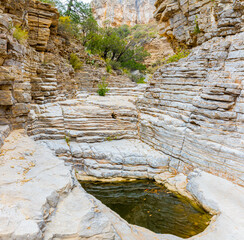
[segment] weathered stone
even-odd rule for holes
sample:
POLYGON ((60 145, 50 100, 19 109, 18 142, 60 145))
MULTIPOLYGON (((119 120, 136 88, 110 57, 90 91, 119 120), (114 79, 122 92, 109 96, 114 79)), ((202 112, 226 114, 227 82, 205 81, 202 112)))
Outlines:
POLYGON ((29 109, 26 104, 22 103, 19 103, 15 104, 12 108, 12 113, 15 115, 23 115, 28 114, 29 110, 29 109))
POLYGON ((141 112, 139 122, 141 139, 155 148, 170 156, 170 162, 179 161, 174 167, 180 171, 187 172, 192 168, 198 167, 212 173, 229 178, 242 185, 244 168, 243 161, 243 146, 242 142, 243 134, 243 129, 240 127, 243 122, 243 114, 242 107, 243 97, 242 93, 243 83, 243 68, 227 67, 239 61, 239 54, 234 55, 230 60, 225 57, 233 51, 237 51, 235 46, 243 45, 243 33, 234 35, 224 38, 215 38, 192 50, 191 54, 177 63, 172 63, 166 65, 155 73, 150 86, 146 91, 143 98, 138 101, 138 108, 141 112), (220 51, 226 53, 219 55, 217 63, 212 56, 220 51))
POLYGON ((12 92, 11 91, 1 90, 0 91, 0 105, 13 105, 14 101, 13 100, 12 92))
MULTIPOLYGON (((5 154, 0 156, 0 168, 2 175, 0 175, 0 237, 4 239, 41 239, 50 240, 55 238, 62 239, 130 239, 139 240, 143 239, 148 240, 152 239, 167 240, 180 240, 181 238, 171 235, 154 233, 144 228, 129 224, 95 198, 84 191, 74 177, 70 167, 64 165, 63 161, 53 156, 50 150, 34 142, 20 131, 14 131, 6 140, 2 150, 5 154)), ((194 196, 194 200, 203 205, 203 207, 215 215, 209 226, 204 232, 190 238, 195 240, 216 239, 226 240, 233 239, 241 239, 244 231, 241 217, 243 214, 242 199, 244 195, 243 189, 224 179, 196 170, 189 175, 188 179, 182 174, 163 179, 177 188, 186 191, 194 196)))
POLYGON ((112 26, 119 26, 125 24, 132 26, 138 24, 146 24, 150 22, 153 18, 153 13, 155 9, 154 4, 155 0, 145 0, 141 1, 131 0, 93 0, 91 4, 92 4, 92 8, 95 18, 101 27, 105 21, 109 21, 112 26))
MULTIPOLYGON (((195 0, 190 2, 186 1, 170 0, 157 0, 155 3, 156 11, 154 12, 154 16, 160 25, 160 34, 167 37, 170 41, 175 49, 178 47, 186 45, 189 47, 199 45, 212 38, 218 36, 222 36, 233 35, 243 31, 244 21, 242 17, 244 13, 243 7, 235 7, 243 1, 209 1, 211 0, 199 1, 195 0)), ((241 51, 237 54, 240 58, 241 51)), ((233 51, 230 56, 230 57, 235 54, 233 51)))
POLYGON ((19 90, 15 90, 14 93, 14 98, 18 101, 16 102, 23 103, 30 103, 31 101, 31 94, 25 91, 19 90))

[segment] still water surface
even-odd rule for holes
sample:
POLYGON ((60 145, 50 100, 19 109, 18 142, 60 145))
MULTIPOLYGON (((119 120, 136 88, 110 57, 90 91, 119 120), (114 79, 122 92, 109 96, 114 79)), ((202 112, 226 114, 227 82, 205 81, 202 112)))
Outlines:
POLYGON ((80 183, 86 191, 94 196, 114 211, 116 212, 129 223, 144 227, 156 233, 171 234, 184 238, 188 238, 201 232, 206 228, 211 218, 211 216, 202 209, 197 209, 190 204, 186 199, 176 197, 174 194, 168 192, 168 190, 161 185, 156 184, 154 181, 139 181, 119 183, 82 182, 80 183))

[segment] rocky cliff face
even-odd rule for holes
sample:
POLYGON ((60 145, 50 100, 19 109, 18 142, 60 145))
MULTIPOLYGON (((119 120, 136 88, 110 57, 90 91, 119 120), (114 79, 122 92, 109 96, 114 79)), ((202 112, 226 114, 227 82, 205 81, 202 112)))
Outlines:
POLYGON ((193 49, 188 57, 177 62, 168 64, 156 72, 152 81, 144 96, 138 103, 138 107, 141 113, 140 126, 141 139, 155 148, 170 156, 170 165, 180 171, 188 171, 193 168, 197 167, 230 179, 242 185, 244 184, 244 147, 243 143, 244 135, 243 127, 244 111, 243 87, 244 81, 244 42, 242 4, 237 1, 232 2, 220 1, 210 2, 202 1, 189 5, 185 4, 180 8, 178 2, 172 1, 171 6, 168 1, 159 1, 156 3, 157 9, 156 18, 164 25, 164 34, 169 38, 173 38, 177 43, 192 46, 194 35, 189 34, 193 28, 188 20, 190 15, 194 21, 195 15, 199 14, 199 27, 201 31, 195 43, 201 45, 193 49), (213 20, 215 28, 205 22, 213 20), (207 14, 207 10, 213 9, 213 15, 207 14), (209 4, 215 3, 214 7, 210 9, 209 4), (190 11, 186 18, 184 11, 190 11), (209 37, 213 39, 206 41, 209 37))
POLYGON ((56 9, 47 4, 36 1, 23 0, 18 2, 11 0, 6 1, 0 1, 0 96, 0 125, 5 124, 17 128, 26 126, 29 111, 35 103, 41 104, 68 98, 74 95, 79 86, 78 85, 79 80, 74 75, 74 71, 68 63, 67 58, 71 52, 81 53, 80 48, 71 44, 66 44, 66 40, 61 36, 57 36, 58 19, 59 15, 56 9), (14 37, 15 26, 22 25, 28 32, 28 37, 27 41, 21 42, 14 37))
POLYGON ((196 0, 190 1, 168 0, 157 0, 155 4, 156 9, 154 15, 160 26, 161 31, 160 34, 167 37, 171 42, 175 48, 179 46, 185 46, 192 47, 200 44, 214 37, 221 36, 226 36, 236 34, 243 31, 244 23, 244 4, 242 0, 232 0, 228 1, 222 0, 196 0))
POLYGON ((104 21, 109 21, 112 26, 117 26, 125 24, 132 26, 136 24, 145 24, 149 22, 153 19, 153 13, 155 9, 154 4, 155 0, 92 0, 92 7, 94 15, 99 25, 102 25, 104 21))

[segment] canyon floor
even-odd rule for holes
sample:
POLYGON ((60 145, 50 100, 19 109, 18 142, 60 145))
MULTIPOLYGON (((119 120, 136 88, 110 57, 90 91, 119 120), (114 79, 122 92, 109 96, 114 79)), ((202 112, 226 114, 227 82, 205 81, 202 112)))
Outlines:
POLYGON ((16 130, 10 133, 8 128, 1 127, 1 133, 2 139, 7 137, 1 150, 0 163, 0 171, 3 173, 0 178, 0 239, 139 239, 154 239, 171 240, 182 239, 172 235, 156 234, 146 229, 129 224, 115 213, 89 194, 81 187, 76 178, 89 180, 98 179, 108 181, 119 181, 123 179, 140 178, 153 178, 165 185, 174 192, 187 196, 201 204, 204 208, 214 215, 210 224, 205 231, 188 239, 225 240, 235 239, 241 240, 244 233, 243 210, 244 194, 243 188, 224 179, 196 169, 187 176, 169 174, 163 166, 168 167, 168 157, 133 136, 133 131, 136 131, 136 125, 122 123, 118 124, 119 110, 124 113, 129 109, 132 114, 135 109, 133 97, 126 97, 110 96, 104 97, 89 96, 85 98, 51 104, 47 104, 35 123, 39 126, 37 133, 29 137, 24 130, 16 130), (45 132, 41 132, 41 120, 50 119, 53 127, 60 114, 65 117, 66 126, 65 130, 71 140, 59 139, 58 128, 49 129, 46 124, 45 132), (80 123, 86 114, 92 115, 92 124, 97 126, 95 134, 91 135, 88 129, 85 135, 71 126, 72 113, 75 113, 76 125, 81 129, 80 123), (112 133, 118 134, 118 128, 122 126, 121 139, 115 139, 110 135, 100 135, 98 129, 105 126, 105 122, 101 123, 101 113, 106 121, 107 127, 116 126, 112 133), (115 119, 110 118, 115 109, 118 115, 115 119), (71 167, 71 158, 74 163, 76 170, 71 167), (94 114, 100 117, 94 118, 94 114), (78 117, 77 114, 83 115, 78 117))

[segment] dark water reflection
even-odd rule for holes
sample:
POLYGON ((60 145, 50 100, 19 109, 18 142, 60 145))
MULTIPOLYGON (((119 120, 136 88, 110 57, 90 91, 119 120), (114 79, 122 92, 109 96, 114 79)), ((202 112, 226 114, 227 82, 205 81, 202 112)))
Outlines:
POLYGON ((207 226, 211 216, 201 209, 194 208, 189 202, 170 193, 163 186, 159 185, 152 181, 134 181, 136 182, 114 183, 85 182, 81 182, 81 184, 86 191, 94 196, 130 223, 147 228, 157 233, 172 234, 180 237, 187 238, 202 232, 207 226))

